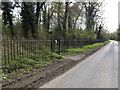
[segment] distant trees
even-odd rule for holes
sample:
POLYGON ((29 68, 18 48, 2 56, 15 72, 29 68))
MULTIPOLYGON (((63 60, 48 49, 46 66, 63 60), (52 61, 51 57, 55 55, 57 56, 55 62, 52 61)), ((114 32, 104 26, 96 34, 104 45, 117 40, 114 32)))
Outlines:
POLYGON ((120 41, 120 24, 117 30, 117 31, 114 32, 110 34, 110 38, 111 40, 115 40, 120 41))
MULTIPOLYGON (((102 12, 101 8, 102 4, 98 2, 63 2, 48 2, 47 0, 44 2, 28 2, 16 3, 6 2, 2 4, 3 16, 3 21, 4 25, 10 28, 12 40, 14 36, 15 38, 15 32, 16 34, 18 30, 15 29, 17 29, 21 30, 22 34, 18 34, 21 36, 19 37, 24 37, 24 39, 50 39, 51 36, 48 34, 52 33, 53 40, 54 39, 65 39, 63 40, 72 39, 79 39, 77 40, 84 39, 103 39, 103 32, 107 34, 108 33, 103 31, 104 29, 103 23, 101 23, 102 19, 99 13, 102 12), (17 20, 13 21, 13 17, 14 15, 14 19, 19 17, 15 17, 14 13, 13 13, 15 9, 19 9, 18 8, 20 9, 20 13, 17 13, 20 15, 19 20, 19 24, 17 20), (22 26, 20 27, 16 28, 18 27, 16 26, 22 26)), ((17 36, 16 39, 18 39, 17 36)))
POLYGON ((118 39, 119 42, 120 40, 120 24, 119 27, 117 31, 118 39))

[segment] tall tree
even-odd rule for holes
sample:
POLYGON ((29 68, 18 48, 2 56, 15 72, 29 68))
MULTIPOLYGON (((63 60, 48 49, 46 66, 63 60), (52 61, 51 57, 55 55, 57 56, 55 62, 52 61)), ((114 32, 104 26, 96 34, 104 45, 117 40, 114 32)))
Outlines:
POLYGON ((13 11, 14 7, 13 8, 13 3, 11 2, 2 2, 2 8, 3 12, 2 15, 3 19, 2 17, 4 25, 5 25, 6 27, 7 25, 10 30, 11 34, 11 38, 14 39, 15 37, 15 35, 13 25, 13 13, 12 15, 13 11))
POLYGON ((104 24, 101 23, 99 26, 97 33, 97 39, 102 39, 101 36, 102 29, 104 25, 104 24))
POLYGON ((58 37, 58 49, 59 47, 58 51, 59 55, 60 53, 60 43, 61 33, 61 29, 60 16, 61 4, 61 2, 58 2, 58 9, 57 16, 57 20, 58 24, 57 22, 58 26, 57 24, 58 37))
MULTIPOLYGON (((98 12, 99 12, 100 6, 103 4, 96 2, 87 2, 89 3, 84 2, 83 4, 85 9, 85 14, 86 24, 85 22, 86 26, 86 29, 91 36, 93 36, 94 36, 94 32, 95 20, 96 17, 98 12)), ((93 37, 91 37, 91 38, 92 38, 93 37)))
POLYGON ((34 11, 34 3, 30 2, 29 3, 27 2, 22 2, 22 8, 21 6, 22 12, 21 10, 22 21, 23 35, 27 40, 29 35, 29 30, 31 30, 31 35, 32 33, 33 38, 37 38, 37 34, 36 23, 36 17, 34 11))
POLYGON ((69 2, 65 2, 65 9, 63 21, 63 36, 66 41, 66 30, 67 32, 66 28, 67 30, 67 25, 68 13, 69 2))
MULTIPOLYGON (((39 18, 41 17, 41 11, 47 0, 43 1, 45 2, 39 2, 39 0, 36 4, 36 23, 38 26, 39 22, 39 18)), ((40 22, 41 22, 41 21, 40 20, 40 22)))

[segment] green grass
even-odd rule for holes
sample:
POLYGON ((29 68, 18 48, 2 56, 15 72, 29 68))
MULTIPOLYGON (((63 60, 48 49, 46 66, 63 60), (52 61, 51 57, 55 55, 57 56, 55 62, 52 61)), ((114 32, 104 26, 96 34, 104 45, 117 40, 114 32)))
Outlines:
POLYGON ((63 56, 59 54, 55 53, 53 53, 53 55, 52 53, 50 57, 57 58, 58 59, 62 59, 63 56))
POLYGON ((72 49, 68 49, 64 52, 71 53, 82 53, 86 51, 86 49, 80 48, 76 48, 74 49, 73 47, 72 49))
POLYGON ((0 81, 8 79, 10 77, 6 74, 2 73, 1 75, 0 73, 0 81))
POLYGON ((41 67, 46 66, 50 64, 53 64, 51 63, 55 60, 59 60, 62 59, 62 55, 60 55, 56 53, 52 53, 48 50, 47 49, 43 49, 39 51, 37 50, 35 53, 34 55, 34 53, 29 56, 28 58, 24 57, 23 58, 19 57, 17 57, 17 60, 9 60, 9 64, 8 62, 5 66, 5 61, 3 58, 2 63, 2 64, 4 68, 3 67, 3 72, 7 73, 11 73, 14 72, 12 71, 17 72, 22 69, 23 70, 25 71, 23 72, 27 72, 33 70, 31 69, 36 69, 41 67))
POLYGON ((87 45, 82 48, 86 49, 90 49, 100 46, 104 45, 104 43, 95 43, 97 44, 87 45))
POLYGON ((103 42, 105 43, 97 43, 89 45, 84 46, 81 48, 76 48, 68 49, 65 51, 65 55, 67 53, 82 53, 86 52, 91 49, 96 48, 96 47, 104 45, 104 44, 108 42, 103 42))

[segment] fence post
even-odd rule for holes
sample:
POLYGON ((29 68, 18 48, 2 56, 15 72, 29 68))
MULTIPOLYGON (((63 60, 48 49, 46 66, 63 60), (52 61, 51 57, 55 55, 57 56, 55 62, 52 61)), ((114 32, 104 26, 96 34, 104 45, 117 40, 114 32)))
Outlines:
POLYGON ((9 62, 9 41, 7 41, 8 43, 8 57, 7 55, 8 59, 8 64, 9 62))
POLYGON ((60 48, 61 50, 60 45, 60 37, 58 40, 58 54, 60 54, 60 48))
POLYGON ((6 66, 6 54, 5 50, 6 52, 5 43, 6 45, 5 41, 3 42, 4 48, 3 47, 4 53, 4 63, 6 66))
POLYGON ((52 34, 51 37, 51 51, 53 54, 53 43, 52 34))

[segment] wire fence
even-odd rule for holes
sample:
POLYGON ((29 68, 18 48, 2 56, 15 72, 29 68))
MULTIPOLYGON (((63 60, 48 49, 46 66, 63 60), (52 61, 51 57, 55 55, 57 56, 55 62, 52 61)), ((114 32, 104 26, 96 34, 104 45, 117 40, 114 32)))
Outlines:
POLYGON ((34 54, 35 59, 36 58, 39 56, 38 52, 39 52, 43 49, 47 49, 51 51, 52 52, 61 53, 65 51, 66 49, 71 48, 78 48, 82 47, 86 45, 92 44, 100 42, 104 42, 104 40, 88 40, 90 41, 86 40, 3 40, 1 41, 2 45, 2 64, 6 65, 10 63, 12 61, 18 60, 24 57, 29 58, 31 58, 34 54))

